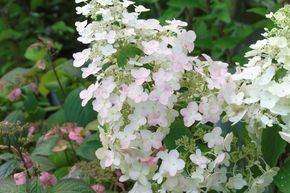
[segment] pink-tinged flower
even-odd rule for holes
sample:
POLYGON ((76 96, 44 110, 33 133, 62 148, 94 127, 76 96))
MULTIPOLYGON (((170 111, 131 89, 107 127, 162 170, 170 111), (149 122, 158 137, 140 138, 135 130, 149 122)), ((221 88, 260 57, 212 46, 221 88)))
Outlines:
POLYGON ((25 168, 26 166, 29 170, 32 166, 33 168, 33 162, 30 156, 28 155, 25 155, 23 156, 24 160, 25 168))
POLYGON ((190 102, 187 107, 181 110, 181 114, 184 118, 184 123, 186 127, 189 127, 194 124, 195 121, 199 121, 202 120, 202 117, 200 113, 198 113, 198 107, 197 103, 193 102, 190 102))
POLYGON ((105 193, 105 187, 101 184, 95 184, 97 185, 93 185, 92 188, 96 193, 105 193))
POLYGON ((28 137, 30 138, 37 130, 37 128, 33 126, 31 126, 30 128, 29 126, 28 133, 28 137))
POLYGON ((132 69, 131 71, 131 75, 135 78, 136 82, 137 85, 141 85, 145 82, 150 81, 150 70, 149 70, 145 68, 141 68, 139 69, 132 69))
POLYGON ((213 100, 208 100, 207 98, 203 98, 202 101, 199 106, 199 112, 203 113, 201 123, 203 123, 203 124, 208 122, 215 123, 219 121, 221 113, 222 113, 221 109, 217 101, 213 100))
POLYGON ((160 43, 158 41, 154 40, 147 42, 142 42, 142 44, 144 48, 144 53, 148 55, 151 55, 158 52, 160 43))
POLYGON ((32 90, 35 94, 38 94, 38 88, 37 84, 33 82, 34 83, 30 83, 30 86, 32 90))
POLYGON ((19 172, 21 173, 16 173, 14 174, 14 178, 16 185, 22 185, 26 183, 26 176, 24 172, 19 172))
POLYGON ((213 89, 215 88, 220 89, 226 82, 226 77, 228 73, 228 64, 221 62, 212 62, 208 69, 210 73, 210 77, 211 77, 208 81, 208 87, 209 89, 213 89))
POLYGON ((190 30, 191 31, 186 31, 182 33, 178 36, 178 39, 182 45, 188 52, 192 52, 194 49, 194 42, 196 38, 196 36, 195 32, 190 30))
POLYGON ((153 157, 154 156, 149 156, 147 160, 143 162, 145 165, 152 166, 156 166, 158 163, 157 158, 153 157))
POLYGON ((82 128, 81 127, 78 127, 74 128, 74 130, 70 131, 68 136, 69 138, 70 139, 77 142, 82 143, 86 136, 87 137, 91 135, 91 132, 90 131, 86 131, 82 128))
POLYGON ((20 88, 16 88, 10 92, 8 96, 8 98, 11 102, 15 101, 21 96, 22 92, 20 88))
POLYGON ((47 172, 41 172, 39 179, 42 185, 46 187, 54 185, 57 183, 57 180, 55 176, 47 172))

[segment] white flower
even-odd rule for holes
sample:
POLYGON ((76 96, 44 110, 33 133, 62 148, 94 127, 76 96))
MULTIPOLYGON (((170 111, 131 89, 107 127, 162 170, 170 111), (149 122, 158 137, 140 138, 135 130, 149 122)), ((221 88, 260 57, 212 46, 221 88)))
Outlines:
POLYGON ((144 12, 150 11, 150 10, 141 5, 139 5, 135 7, 135 12, 139 13, 144 12))
POLYGON ((150 170, 149 166, 143 165, 137 162, 137 163, 132 164, 132 165, 129 170, 128 173, 128 174, 130 178, 131 179, 137 181, 141 184, 143 185, 147 185, 148 182, 147 177, 148 173, 149 175, 150 170))
POLYGON ((195 164, 199 166, 199 167, 204 169, 205 168, 206 168, 208 163, 210 163, 210 161, 207 157, 203 156, 201 150, 199 149, 197 149, 195 154, 191 154, 190 156, 190 160, 195 164))
POLYGON ((221 136, 220 136, 222 133, 222 131, 220 127, 217 127, 213 129, 212 132, 205 134, 203 139, 204 139, 205 142, 207 142, 209 148, 214 148, 212 147, 217 146, 223 144, 224 138, 221 136))
POLYGON ((86 78, 91 75, 95 75, 96 74, 102 69, 100 65, 101 59, 102 58, 94 58, 92 63, 89 64, 88 67, 84 68, 81 68, 82 72, 83 72, 82 77, 82 78, 86 78))
POLYGON ((145 42, 146 41, 142 42, 142 44, 144 48, 144 53, 148 55, 151 55, 158 52, 159 50, 159 44, 161 44, 157 41, 155 40, 151 40, 153 41, 145 42))
POLYGON ((87 101, 91 100, 94 94, 94 93, 98 87, 98 84, 93 84, 89 86, 88 89, 82 90, 80 93, 80 97, 83 101, 82 102, 82 106, 84 106, 89 102, 87 101))
POLYGON ((108 167, 112 165, 117 166, 120 164, 120 159, 116 154, 116 153, 110 150, 108 150, 105 148, 99 148, 96 152, 96 156, 99 160, 100 158, 100 163, 102 167, 103 168, 104 168, 108 167))
POLYGON ((290 142, 290 132, 279 132, 280 135, 282 139, 288 142, 289 144, 290 142))
POLYGON ((127 94, 128 98, 132 99, 135 103, 139 103, 143 101, 146 101, 148 97, 148 94, 147 93, 143 91, 143 87, 134 83, 132 84, 130 84, 128 88, 128 92, 127 94))
POLYGON ((140 68, 138 69, 132 69, 131 71, 131 75, 135 78, 136 82, 137 85, 141 85, 145 82, 150 81, 150 70, 149 70, 145 68, 140 68))
POLYGON ((135 132, 130 129, 126 128, 125 127, 124 131, 119 132, 117 135, 117 137, 120 141, 121 147, 122 149, 126 149, 129 148, 130 144, 132 140, 136 139, 136 135, 133 133, 135 132))
POLYGON ((166 151, 162 151, 158 152, 157 157, 158 157, 162 159, 162 162, 160 166, 159 171, 161 173, 167 173, 171 176, 175 176, 177 173, 182 171, 185 166, 185 162, 181 159, 179 159, 179 154, 177 150, 171 150, 168 154, 166 151))
POLYGON ((137 182, 136 182, 133 187, 128 193, 153 193, 152 188, 151 190, 151 185, 148 183, 147 185, 143 185, 137 182))
POLYGON ((141 130, 140 135, 141 133, 141 137, 143 140, 143 147, 145 151, 148 151, 152 148, 158 149, 162 147, 162 141, 164 137, 164 134, 159 132, 152 132, 148 130, 141 130))
POLYGON ((109 5, 113 5, 113 4, 112 0, 97 0, 97 2, 104 6, 109 5))
POLYGON ((229 180, 227 184, 226 184, 228 188, 233 189, 235 189, 239 190, 243 188, 243 187, 247 185, 247 182, 244 180, 242 175, 241 174, 237 174, 236 176, 229 178, 229 180))
POLYGON ((104 56, 108 57, 115 53, 116 53, 117 50, 111 45, 109 44, 105 46, 100 48, 101 51, 104 56))
POLYGON ((73 54, 74 62, 73 60, 73 65, 76 67, 82 67, 80 66, 84 65, 85 62, 89 60, 90 52, 91 54, 91 49, 89 48, 87 49, 86 49, 81 52, 80 52, 73 54))
POLYGON ((198 113, 198 107, 197 103, 193 102, 190 102, 187 107, 188 108, 185 108, 180 111, 182 116, 184 117, 184 120, 185 126, 189 127, 194 124, 195 121, 199 121, 203 118, 202 117, 200 113, 198 113))

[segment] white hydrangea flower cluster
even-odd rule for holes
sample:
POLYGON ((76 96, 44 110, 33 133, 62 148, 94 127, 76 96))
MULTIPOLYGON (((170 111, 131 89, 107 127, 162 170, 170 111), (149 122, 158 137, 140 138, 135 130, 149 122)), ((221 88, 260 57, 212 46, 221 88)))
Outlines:
POLYGON ((258 142, 261 138, 262 131, 266 126, 271 127, 275 124, 282 126, 283 130, 280 134, 282 138, 290 143, 290 36, 289 32, 290 28, 290 5, 287 5, 274 14, 272 13, 266 16, 273 20, 277 27, 271 30, 267 30, 263 35, 265 39, 257 41, 256 43, 250 46, 252 50, 245 54, 249 58, 249 62, 235 73, 228 81, 222 89, 221 95, 229 106, 227 108, 228 119, 233 122, 237 122, 243 118, 249 126, 249 131, 258 142))
POLYGON ((240 89, 235 81, 227 70, 228 64, 217 61, 212 61, 210 57, 203 55, 204 61, 199 58, 190 55, 194 48, 194 43, 196 36, 194 32, 185 30, 187 23, 178 20, 166 21, 166 25, 160 25, 159 21, 154 19, 139 19, 140 14, 149 10, 128 0, 76 0, 80 5, 77 9, 77 13, 85 16, 87 20, 75 23, 80 36, 78 40, 90 47, 74 55, 74 67, 81 67, 83 78, 95 77, 96 82, 80 93, 83 107, 92 100, 94 110, 98 112, 99 131, 103 147, 97 150, 96 155, 99 159, 102 167, 111 167, 115 169, 120 169, 123 174, 119 181, 133 180, 135 183, 130 193, 175 192, 199 193, 213 190, 225 192, 235 192, 242 189, 250 193, 260 193, 269 184, 276 173, 275 169, 266 168, 258 178, 248 177, 241 173, 235 173, 236 169, 231 169, 236 162, 231 161, 231 143, 234 138, 232 132, 223 137, 221 128, 215 128, 207 133, 203 133, 198 137, 199 142, 207 145, 206 151, 198 145, 186 156, 174 149, 170 150, 166 147, 164 140, 171 130, 171 126, 177 119, 182 118, 186 127, 195 127, 200 124, 217 123, 221 118, 225 102, 236 106, 229 105, 228 115, 230 120, 234 122, 239 120, 246 114, 238 109, 243 104, 244 94, 236 94, 236 90, 240 89), (231 109, 233 116, 229 113, 231 109))

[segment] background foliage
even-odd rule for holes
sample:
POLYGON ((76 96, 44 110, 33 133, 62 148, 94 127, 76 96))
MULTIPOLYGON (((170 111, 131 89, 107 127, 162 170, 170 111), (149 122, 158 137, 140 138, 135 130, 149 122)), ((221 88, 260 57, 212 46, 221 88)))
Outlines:
MULTIPOLYGON (((50 171, 60 178, 68 174, 68 168, 81 160, 95 161, 94 152, 100 143, 96 134, 88 138, 80 145, 71 145, 62 153, 50 151, 58 140, 53 138, 45 144, 38 144, 38 138, 53 128, 71 122, 95 132, 96 128, 90 123, 96 119, 96 115, 90 105, 82 109, 79 97, 80 88, 85 87, 87 83, 82 81, 80 71, 72 67, 72 54, 82 50, 82 45, 78 43, 74 25, 75 21, 80 20, 75 13, 75 5, 73 1, 61 0, 0 0, 0 7, 0 119, 12 122, 20 122, 39 126, 39 131, 25 147, 26 151, 32 155, 33 161, 41 165, 43 170, 50 171), (16 88, 20 88, 22 92, 21 96, 15 101, 11 102, 8 97, 9 93, 16 88), (75 157, 74 159, 65 161, 67 156, 75 157), (33 147, 37 144, 37 148, 33 147)), ((188 29, 193 29, 197 35, 195 55, 205 53, 216 59, 228 62, 233 68, 237 62, 243 64, 244 60, 243 56, 249 45, 259 39, 264 27, 271 27, 272 23, 264 18, 264 14, 274 11, 283 6, 288 1, 278 0, 137 0, 136 2, 151 8, 151 12, 144 14, 144 18, 157 18, 163 23, 168 19, 176 18, 189 22, 188 29)), ((279 137, 273 135, 267 131, 263 136, 265 160, 272 166, 278 165, 283 167, 275 180, 276 185, 268 192, 280 191, 285 193, 290 192, 289 184, 284 181, 290 181, 290 165, 285 152, 288 147, 279 137), (273 140, 277 141, 273 147, 273 140)), ((0 180, 12 174, 20 169, 19 159, 9 152, 0 148, 0 180)), ((1 182, 0 192, 18 191, 14 185, 8 178, 1 182)), ((70 188, 70 182, 62 181, 50 191, 59 193, 62 187, 70 188)), ((0 131, 0 145, 11 139, 0 131)), ((34 186, 35 193, 43 191, 38 183, 33 181, 29 184, 34 186)), ((180 137, 173 133, 167 140, 169 144, 180 137)), ((80 183, 79 187, 87 185, 72 180, 71 183, 80 183)), ((86 183, 93 184, 91 180, 87 178, 86 183)), ((81 192, 75 188, 74 192, 81 192)))

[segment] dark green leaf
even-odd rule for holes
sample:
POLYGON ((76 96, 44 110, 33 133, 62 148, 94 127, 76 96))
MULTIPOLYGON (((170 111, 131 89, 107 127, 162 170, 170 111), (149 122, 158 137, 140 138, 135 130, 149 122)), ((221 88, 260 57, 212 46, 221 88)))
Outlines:
POLYGON ((248 9, 247 12, 254 13, 258 15, 260 15, 264 17, 267 13, 268 11, 266 7, 253 7, 255 8, 248 9))
POLYGON ((94 192, 90 186, 90 185, 87 184, 80 180, 74 179, 67 179, 60 181, 57 185, 53 186, 49 191, 49 193, 94 193, 94 192))
POLYGON ((31 0, 30 5, 31 9, 34 10, 36 9, 43 4, 44 0, 31 0))
POLYGON ((46 192, 44 188, 38 179, 35 179, 31 181, 28 186, 28 192, 31 193, 44 193, 46 192))
POLYGON ((22 123, 24 122, 24 113, 22 111, 18 110, 12 112, 5 118, 5 122, 6 121, 13 123, 19 122, 22 123))
POLYGON ((85 139, 85 141, 76 149, 76 153, 83 158, 89 160, 96 160, 96 158, 95 154, 96 150, 102 146, 102 145, 99 139, 98 134, 94 134, 85 139))
POLYGON ((63 125, 65 123, 64 110, 62 109, 58 111, 49 116, 47 120, 49 127, 51 128, 58 125, 63 125))
POLYGON ((277 126, 273 126, 273 127, 265 129, 264 129, 262 137, 262 150, 265 161, 271 166, 276 166, 276 164, 280 156, 285 150, 287 143, 286 141, 282 140, 279 134, 279 127, 277 126))
POLYGON ((0 193, 27 193, 26 190, 25 186, 17 186, 13 180, 11 179, 2 179, 4 180, 0 180, 0 193))
POLYGON ((52 150, 56 144, 59 138, 59 136, 52 136, 54 137, 50 137, 47 141, 40 142, 36 147, 32 153, 32 155, 37 155, 48 156, 52 154, 53 153, 52 150))
POLYGON ((143 54, 142 50, 134 46, 130 45, 123 47, 117 52, 117 60, 118 66, 123 68, 127 63, 130 58, 133 58, 137 56, 137 55, 141 55, 143 54))
POLYGON ((12 174, 15 169, 19 166, 19 162, 15 159, 14 159, 7 161, 7 162, 0 166, 0 180, 5 178, 12 174))
POLYGON ((278 186, 279 190, 284 193, 290 193, 290 164, 290 160, 288 160, 281 169, 275 177, 274 179, 274 183, 278 186))
POLYGON ((165 141, 166 147, 171 150, 176 148, 176 141, 184 136, 190 136, 191 134, 190 130, 184 125, 183 120, 178 118, 178 119, 175 120, 170 127, 170 133, 166 136, 165 141))
POLYGON ((89 123, 92 121, 97 119, 97 113, 94 111, 91 103, 84 107, 83 108, 81 104, 82 102, 79 96, 80 90, 81 89, 77 89, 77 90, 72 91, 67 97, 65 100, 64 109, 65 121, 68 122, 76 123, 80 126, 84 127, 89 123))
POLYGON ((35 165, 39 167, 40 169, 40 170, 44 171, 48 171, 54 169, 55 167, 55 166, 51 160, 46 157, 38 155, 32 155, 31 157, 34 164, 35 165))

